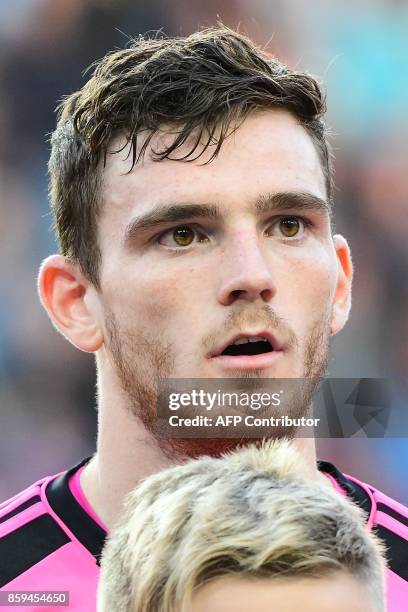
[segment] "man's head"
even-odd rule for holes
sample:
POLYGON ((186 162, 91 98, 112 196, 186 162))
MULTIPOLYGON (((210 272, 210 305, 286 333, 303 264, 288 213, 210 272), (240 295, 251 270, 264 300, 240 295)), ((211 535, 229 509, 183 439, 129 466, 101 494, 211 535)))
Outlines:
POLYGON ((332 202, 333 184, 330 155, 322 116, 325 110, 324 98, 316 80, 307 74, 292 71, 276 60, 269 57, 244 37, 228 29, 201 31, 187 38, 171 39, 136 39, 132 47, 109 54, 98 63, 92 77, 81 90, 67 97, 60 106, 60 118, 52 139, 52 152, 49 166, 51 200, 56 218, 56 227, 63 255, 80 262, 83 272, 98 286, 102 254, 98 236, 98 214, 103 206, 104 198, 100 163, 113 148, 112 143, 117 135, 123 136, 128 144, 132 168, 146 151, 156 159, 191 159, 204 153, 205 146, 209 146, 209 158, 217 156, 226 137, 254 111, 282 108, 292 113, 303 126, 313 141, 319 156, 326 189, 327 202, 332 202), (173 134, 163 147, 149 148, 154 135, 165 129, 173 134), (186 150, 181 153, 181 147, 187 142, 186 150))
POLYGON ((324 98, 314 77, 293 71, 263 53, 247 39, 229 29, 203 31, 181 39, 136 40, 132 47, 105 56, 84 88, 65 100, 53 139, 50 165, 51 197, 62 254, 45 260, 40 276, 41 297, 55 324, 77 347, 97 354, 101 385, 108 377, 120 390, 132 410, 150 427, 151 415, 146 407, 154 403, 158 378, 257 377, 318 377, 325 369, 329 333, 335 333, 345 324, 350 304, 351 264, 347 244, 342 237, 332 235, 331 211, 333 190, 330 157, 323 120, 324 98), (262 336, 260 343, 232 345, 237 341, 262 336))
POLYGON ((122 610, 134 612, 236 612, 252 609, 259 611, 277 609, 283 612, 308 611, 319 612, 384 612, 384 564, 381 547, 376 539, 366 528, 362 511, 327 485, 308 480, 302 459, 285 440, 239 450, 220 459, 202 458, 161 472, 145 480, 127 499, 125 513, 109 538, 103 554, 98 599, 98 612, 122 610))

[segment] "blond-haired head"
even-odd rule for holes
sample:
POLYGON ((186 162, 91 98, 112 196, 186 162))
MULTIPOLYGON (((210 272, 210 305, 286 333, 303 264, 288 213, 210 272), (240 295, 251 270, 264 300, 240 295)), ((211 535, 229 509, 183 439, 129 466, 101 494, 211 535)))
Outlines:
POLYGON ((235 451, 220 458, 203 457, 161 472, 146 479, 127 497, 125 513, 107 541, 103 554, 98 597, 98 612, 182 612, 190 610, 193 597, 200 587, 216 579, 232 575, 245 578, 314 577, 327 576, 337 571, 347 572, 366 584, 373 610, 384 611, 384 564, 381 547, 375 536, 367 531, 362 511, 323 482, 312 481, 308 478, 301 458, 288 441, 267 442, 235 451))

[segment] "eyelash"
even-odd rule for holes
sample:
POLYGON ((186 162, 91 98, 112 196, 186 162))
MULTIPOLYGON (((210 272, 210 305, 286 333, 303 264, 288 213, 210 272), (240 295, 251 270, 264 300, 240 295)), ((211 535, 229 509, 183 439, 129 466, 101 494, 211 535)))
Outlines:
MULTIPOLYGON (((178 229, 184 228, 188 228, 193 230, 197 236, 208 239, 208 237, 193 224, 181 224, 167 229, 154 238, 153 239, 155 243, 168 249, 176 251, 187 250, 196 244, 196 241, 187 246, 176 246, 172 247, 160 244, 160 240, 166 235, 178 229)), ((275 226, 285 219, 296 219, 304 226, 304 230, 308 229, 313 226, 313 222, 308 218, 298 215, 282 215, 281 217, 275 218, 271 224, 266 228, 269 229, 275 226)), ((295 237, 291 238, 282 236, 282 239, 289 241, 301 240, 295 237)), ((204 240, 203 242, 208 240, 204 240)))

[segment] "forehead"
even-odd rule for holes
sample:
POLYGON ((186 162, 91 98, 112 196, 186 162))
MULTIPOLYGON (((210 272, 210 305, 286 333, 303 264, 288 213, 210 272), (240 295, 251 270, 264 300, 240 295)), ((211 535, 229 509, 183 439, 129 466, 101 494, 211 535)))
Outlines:
POLYGON ((192 612, 245 612, 250 609, 259 612, 269 612, 274 609, 283 612, 336 612, 375 612, 381 609, 381 601, 375 606, 366 585, 349 575, 338 572, 334 576, 317 578, 295 577, 281 577, 257 579, 248 579, 244 577, 223 577, 208 583, 199 589, 193 600, 192 612))
MULTIPOLYGON (((289 112, 275 109, 256 113, 248 117, 238 129, 224 141, 217 158, 205 165, 214 150, 210 148, 196 161, 186 162, 167 160, 157 162, 150 160, 148 147, 146 157, 131 170, 131 157, 127 146, 121 152, 107 155, 107 162, 102 174, 102 193, 103 205, 100 224, 102 235, 105 228, 121 230, 134 214, 141 214, 158 204, 177 201, 190 202, 215 202, 227 212, 244 207, 264 192, 307 191, 321 198, 326 199, 325 180, 319 156, 310 136, 289 112)), ((156 149, 168 143, 172 135, 153 136, 151 144, 156 149)), ((180 157, 191 149, 191 142, 174 153, 180 157)), ((112 145, 111 150, 118 150, 125 142, 118 139, 112 145)))

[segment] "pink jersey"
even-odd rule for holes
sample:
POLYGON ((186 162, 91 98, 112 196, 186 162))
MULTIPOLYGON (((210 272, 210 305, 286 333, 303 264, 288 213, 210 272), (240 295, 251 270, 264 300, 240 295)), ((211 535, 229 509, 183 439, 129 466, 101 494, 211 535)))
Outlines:
MULTIPOLYGON (((69 591, 69 605, 66 609, 77 612, 96 612, 96 589, 99 572, 99 561, 107 530, 89 505, 79 487, 78 471, 89 459, 68 471, 39 481, 26 490, 0 505, 0 591, 69 591)), ((408 612, 408 509, 387 497, 372 487, 341 473, 332 465, 326 462, 319 462, 319 469, 328 476, 339 492, 347 495, 367 512, 367 529, 373 529, 386 544, 388 556, 387 585, 388 612, 408 612)), ((11 608, 27 612, 61 610, 65 608, 36 605, 11 608)))

